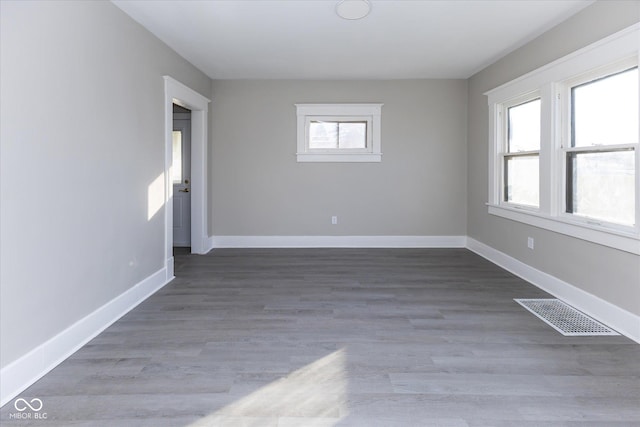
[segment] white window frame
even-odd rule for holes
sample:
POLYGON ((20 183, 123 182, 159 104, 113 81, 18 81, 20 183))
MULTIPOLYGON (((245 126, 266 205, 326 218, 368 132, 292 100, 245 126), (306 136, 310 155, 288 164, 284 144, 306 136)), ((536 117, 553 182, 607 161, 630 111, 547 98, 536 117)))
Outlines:
POLYGON ((508 112, 509 108, 524 104, 537 99, 541 99, 540 91, 534 91, 509 100, 499 105, 500 127, 498 136, 500 145, 498 150, 500 173, 500 181, 499 196, 502 204, 525 210, 538 211, 540 204, 540 200, 537 206, 527 205, 506 201, 505 184, 507 178, 504 173, 505 171, 505 159, 508 157, 520 157, 532 154, 537 154, 540 162, 541 149, 524 152, 508 152, 508 126, 509 128, 508 112))
POLYGON ((565 212, 565 158, 570 128, 567 94, 571 87, 594 76, 612 74, 608 71, 637 65, 640 52, 640 27, 639 23, 487 92, 489 109, 489 162, 488 213, 621 250, 640 255, 640 146, 635 145, 635 225, 627 226, 598 221, 565 212), (504 202, 502 186, 503 178, 504 131, 506 108, 513 100, 540 97, 542 104, 541 116, 540 179, 540 199, 538 209, 504 202))
POLYGON ((384 104, 376 103, 369 103, 365 104, 295 104, 297 117, 297 162, 380 162, 382 157, 381 146, 381 109, 384 104), (362 121, 367 123, 366 138, 366 148, 362 149, 344 148, 326 149, 309 148, 309 126, 312 121, 324 121, 339 122, 362 121))
MULTIPOLYGON (((588 72, 560 83, 557 87, 557 97, 559 108, 559 114, 562 122, 569 124, 563 127, 559 142, 559 149, 557 150, 558 160, 563 179, 560 190, 558 204, 561 208, 558 214, 568 221, 578 221, 596 225, 602 225, 608 228, 624 231, 629 229, 629 227, 615 223, 608 222, 603 220, 590 218, 571 213, 567 213, 565 207, 568 186, 566 168, 567 168, 566 159, 567 153, 595 152, 593 151, 610 152, 622 148, 635 150, 637 156, 639 144, 621 144, 611 145, 576 147, 571 147, 571 89, 576 86, 638 66, 638 57, 631 57, 588 72)), ((638 223, 637 206, 636 208, 636 226, 638 223)), ((636 165, 636 179, 639 172, 636 165)))

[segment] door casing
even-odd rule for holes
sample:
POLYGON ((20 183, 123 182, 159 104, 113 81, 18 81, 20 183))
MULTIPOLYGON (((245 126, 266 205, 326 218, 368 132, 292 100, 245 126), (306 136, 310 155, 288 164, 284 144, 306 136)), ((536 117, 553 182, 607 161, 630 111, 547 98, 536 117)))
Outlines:
POLYGON ((208 217, 207 212, 207 168, 208 164, 207 151, 208 106, 211 101, 197 92, 169 76, 164 76, 165 98, 165 169, 164 174, 165 180, 165 265, 168 279, 174 278, 173 244, 173 187, 170 173, 172 160, 173 103, 191 110, 191 252, 195 254, 205 254, 210 250, 207 226, 208 217))

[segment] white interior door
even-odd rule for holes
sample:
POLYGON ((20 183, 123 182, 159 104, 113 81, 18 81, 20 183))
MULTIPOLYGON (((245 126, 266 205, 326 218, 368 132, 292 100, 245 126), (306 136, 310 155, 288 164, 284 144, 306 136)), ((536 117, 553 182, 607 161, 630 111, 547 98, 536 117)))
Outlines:
POLYGON ((191 201, 190 188, 191 176, 190 172, 191 146, 191 122, 189 118, 182 119, 174 118, 173 123, 173 161, 172 170, 173 192, 173 247, 191 247, 191 201))

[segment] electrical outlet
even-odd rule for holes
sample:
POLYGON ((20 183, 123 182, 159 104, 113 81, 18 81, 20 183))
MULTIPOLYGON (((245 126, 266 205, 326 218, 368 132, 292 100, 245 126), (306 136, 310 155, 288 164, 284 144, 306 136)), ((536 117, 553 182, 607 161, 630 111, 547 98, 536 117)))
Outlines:
POLYGON ((534 248, 534 238, 532 237, 528 237, 527 241, 527 245, 529 249, 533 250, 534 248))
POLYGON ((336 216, 332 216, 331 219, 331 224, 334 225, 338 224, 338 217, 336 216))

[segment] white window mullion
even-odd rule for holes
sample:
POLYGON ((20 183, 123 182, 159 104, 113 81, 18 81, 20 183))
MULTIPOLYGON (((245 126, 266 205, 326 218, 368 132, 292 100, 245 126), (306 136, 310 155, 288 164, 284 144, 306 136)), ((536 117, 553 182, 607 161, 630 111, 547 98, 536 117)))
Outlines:
MULTIPOLYGON (((640 235, 640 143, 635 148, 635 228, 636 235, 640 235)), ((639 136, 640 134, 640 125, 639 127, 639 136)))
POLYGON ((503 181, 502 174, 502 167, 503 159, 502 154, 504 150, 502 149, 503 131, 501 128, 503 122, 502 117, 503 113, 503 109, 502 105, 489 103, 489 150, 488 191, 488 199, 487 201, 489 205, 498 205, 502 198, 502 192, 500 186, 503 181))
POLYGON ((539 209, 541 213, 551 215, 555 207, 556 193, 556 184, 557 180, 556 171, 555 153, 553 149, 555 141, 555 123, 556 121, 554 112, 556 104, 554 101, 555 96, 554 85, 550 83, 542 87, 540 92, 541 104, 541 124, 539 164, 539 183, 540 187, 539 194, 539 209))
POLYGON ((571 135, 570 102, 570 92, 566 85, 556 84, 555 99, 557 109, 556 113, 556 117, 558 121, 555 133, 556 137, 554 159, 556 162, 556 167, 554 176, 556 177, 555 196, 555 208, 551 215, 558 217, 566 215, 566 209, 567 171, 566 166, 567 150, 570 145, 571 135))

